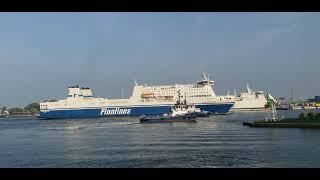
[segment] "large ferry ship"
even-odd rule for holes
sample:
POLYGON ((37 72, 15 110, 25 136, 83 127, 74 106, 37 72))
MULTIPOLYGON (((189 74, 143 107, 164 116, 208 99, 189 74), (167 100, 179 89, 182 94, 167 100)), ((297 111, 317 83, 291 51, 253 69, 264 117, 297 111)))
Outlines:
POLYGON ((247 84, 246 87, 246 92, 243 92, 238 96, 237 97, 235 93, 236 99, 236 101, 234 107, 231 109, 234 111, 244 111, 253 110, 255 111, 260 110, 264 110, 267 103, 267 101, 263 91, 253 91, 249 86, 249 84, 247 84))
POLYGON ((59 118, 84 118, 112 116, 122 116, 161 115, 170 112, 172 106, 175 104, 178 97, 178 91, 182 94, 182 98, 187 99, 188 103, 193 104, 198 108, 205 111, 208 111, 212 114, 226 114, 233 106, 236 100, 235 97, 229 96, 216 96, 212 88, 214 82, 208 78, 206 74, 203 74, 202 79, 194 84, 187 84, 163 85, 155 86, 139 85, 135 82, 132 95, 129 99, 109 99, 94 96, 90 88, 82 88, 78 86, 73 86, 68 88, 69 92, 66 99, 46 101, 40 103, 40 118, 54 119, 59 118))

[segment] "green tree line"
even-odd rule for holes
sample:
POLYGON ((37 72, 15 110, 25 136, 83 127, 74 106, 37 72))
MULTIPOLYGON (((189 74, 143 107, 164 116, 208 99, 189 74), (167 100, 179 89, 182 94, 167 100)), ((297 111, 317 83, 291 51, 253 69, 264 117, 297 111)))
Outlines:
POLYGON ((40 110, 40 104, 38 103, 32 103, 27 105, 23 108, 15 107, 7 109, 7 107, 3 106, 1 109, 1 113, 5 112, 3 111, 8 111, 10 115, 11 114, 12 115, 24 113, 31 114, 37 114, 40 110))

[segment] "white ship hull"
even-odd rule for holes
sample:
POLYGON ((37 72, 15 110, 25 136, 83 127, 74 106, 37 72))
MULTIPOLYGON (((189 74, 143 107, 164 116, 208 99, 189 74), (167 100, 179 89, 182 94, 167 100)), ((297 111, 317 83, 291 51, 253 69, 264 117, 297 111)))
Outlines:
POLYGON ((113 116, 130 116, 153 115, 161 115, 169 112, 172 106, 176 103, 177 97, 177 91, 181 92, 183 99, 187 100, 188 103, 193 104, 198 108, 205 111, 208 111, 212 114, 226 114, 234 105, 235 101, 235 97, 221 96, 216 96, 212 89, 213 81, 210 81, 205 75, 203 80, 199 81, 195 84, 179 85, 180 84, 161 86, 144 86, 135 84, 132 95, 129 99, 111 99, 96 97, 94 97, 90 88, 81 88, 77 86, 69 87, 69 93, 66 99, 62 99, 57 101, 47 102, 40 103, 40 118, 52 119, 67 118, 81 118, 113 116))
POLYGON ((265 105, 267 101, 259 100, 238 100, 237 102, 236 100, 234 107, 231 109, 234 111, 261 111, 265 110, 265 105))
POLYGON ((250 89, 248 84, 247 87, 247 92, 241 93, 240 96, 236 98, 236 101, 234 106, 232 109, 232 111, 264 111, 265 109, 265 105, 267 104, 267 100, 264 95, 263 91, 259 91, 255 92, 250 89))

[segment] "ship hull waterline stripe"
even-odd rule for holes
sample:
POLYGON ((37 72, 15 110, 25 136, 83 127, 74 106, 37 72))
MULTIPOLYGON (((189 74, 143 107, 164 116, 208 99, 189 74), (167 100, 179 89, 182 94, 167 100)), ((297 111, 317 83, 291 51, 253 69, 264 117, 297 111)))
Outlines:
MULTIPOLYGON (((131 108, 146 107, 151 107, 168 106, 172 106, 175 104, 162 104, 160 105, 143 105, 121 106, 106 106, 90 107, 83 107, 67 108, 59 108, 47 109, 43 109, 46 111, 63 110, 81 110, 90 109, 113 108, 131 108)), ((225 104, 218 103, 212 104, 214 103, 195 103, 197 104, 192 104, 196 106, 199 105, 215 105, 219 106, 220 105, 224 105, 228 104, 232 105, 235 103, 223 103, 225 104)))

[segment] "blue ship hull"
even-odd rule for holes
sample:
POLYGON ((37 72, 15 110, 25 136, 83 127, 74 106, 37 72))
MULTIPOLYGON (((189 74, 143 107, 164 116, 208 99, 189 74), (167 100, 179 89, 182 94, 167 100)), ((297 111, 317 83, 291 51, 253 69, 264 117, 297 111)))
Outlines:
MULTIPOLYGON (((92 108, 70 109, 58 109, 50 110, 46 112, 40 112, 39 118, 50 119, 59 119, 80 118, 92 118, 109 117, 109 116, 113 117, 134 116, 140 116, 144 115, 151 116, 161 115, 165 113, 170 113, 171 105, 161 105, 157 106, 132 106, 110 107, 102 107, 92 108)), ((234 104, 232 103, 228 103, 226 104, 197 104, 196 107, 202 109, 200 110, 208 111, 212 114, 227 114, 234 104)))

